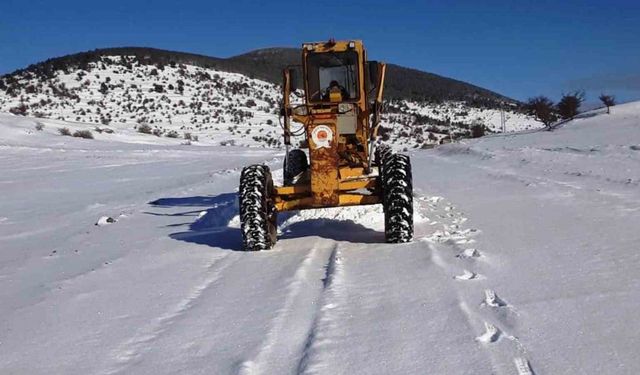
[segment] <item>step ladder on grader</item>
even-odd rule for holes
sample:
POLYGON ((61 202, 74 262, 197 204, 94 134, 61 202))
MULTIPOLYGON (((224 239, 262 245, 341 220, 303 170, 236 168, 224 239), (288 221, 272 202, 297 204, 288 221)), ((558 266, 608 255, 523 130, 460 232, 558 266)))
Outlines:
POLYGON ((358 40, 329 42, 305 43, 302 47, 302 88, 304 92, 304 103, 295 105, 289 101, 296 88, 297 69, 288 68, 283 71, 283 99, 281 113, 283 120, 285 153, 283 186, 274 186, 269 167, 261 164, 248 166, 243 169, 240 180, 239 203, 243 249, 247 251, 266 250, 274 247, 277 237, 277 213, 282 211, 349 206, 383 204, 386 242, 397 243, 412 241, 413 232, 412 176, 410 160, 407 155, 393 153, 388 146, 376 144, 379 127, 386 68, 384 63, 366 60, 366 53, 362 42, 358 40), (299 134, 307 137, 302 145, 308 145, 308 155, 301 149, 291 149, 291 137, 299 134), (291 131, 291 121, 301 124, 299 131, 291 131))

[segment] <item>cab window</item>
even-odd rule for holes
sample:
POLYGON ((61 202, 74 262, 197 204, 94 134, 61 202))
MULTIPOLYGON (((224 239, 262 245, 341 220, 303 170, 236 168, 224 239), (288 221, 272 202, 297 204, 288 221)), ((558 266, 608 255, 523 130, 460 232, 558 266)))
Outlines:
POLYGON ((354 51, 347 51, 345 52, 319 53, 311 53, 307 55, 307 76, 309 100, 313 102, 322 102, 329 101, 329 92, 332 90, 339 90, 342 94, 342 100, 358 100, 358 54, 354 51))

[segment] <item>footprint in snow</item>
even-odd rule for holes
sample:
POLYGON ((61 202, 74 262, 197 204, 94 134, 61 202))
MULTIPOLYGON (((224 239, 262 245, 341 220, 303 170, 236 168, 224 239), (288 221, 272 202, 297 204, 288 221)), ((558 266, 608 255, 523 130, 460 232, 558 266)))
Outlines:
POLYGON ((478 280, 483 278, 482 275, 469 271, 465 269, 463 274, 454 276, 454 279, 459 280, 467 281, 468 280, 478 280))
POLYGON ((117 220, 111 217, 105 216, 103 216, 99 218, 99 220, 94 224, 97 226, 103 226, 111 224, 116 222, 117 220))
POLYGON ((457 255, 455 256, 458 258, 464 259, 473 258, 478 258, 482 256, 480 252, 476 249, 472 248, 468 248, 470 249, 465 249, 464 251, 457 255))
POLYGON ((513 359, 518 373, 518 375, 534 375, 534 374, 529 363, 527 359, 520 357, 513 359))
POLYGON ((471 228, 470 229, 466 229, 462 231, 461 230, 461 234, 467 235, 470 236, 474 236, 480 233, 479 229, 471 228))
POLYGON ((476 241, 474 239, 470 239, 464 238, 465 239, 456 240, 455 243, 460 245, 465 244, 475 243, 476 241))
POLYGON ((484 323, 485 327, 485 332, 480 336, 476 337, 476 340, 483 343, 493 343, 497 341, 501 335, 502 333, 497 327, 490 323, 486 322, 484 323))
POLYGON ((444 199, 444 198, 438 196, 434 196, 427 199, 426 200, 431 203, 437 203, 444 199))
POLYGON ((496 293, 496 292, 490 289, 486 289, 484 293, 485 293, 485 297, 483 302, 483 306, 484 305, 492 307, 503 307, 507 306, 507 303, 500 298, 496 293))

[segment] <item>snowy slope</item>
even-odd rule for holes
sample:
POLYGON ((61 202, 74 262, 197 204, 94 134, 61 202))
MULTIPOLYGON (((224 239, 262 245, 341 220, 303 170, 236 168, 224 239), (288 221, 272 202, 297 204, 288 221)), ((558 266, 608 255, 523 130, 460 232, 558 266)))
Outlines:
POLYGON ((33 129, 37 120, 0 114, 0 184, 3 196, 0 205, 0 373, 59 374, 425 374, 632 374, 640 371, 635 352, 640 324, 636 318, 640 301, 637 246, 640 239, 640 102, 614 107, 611 116, 597 110, 552 132, 487 137, 412 153, 416 204, 416 241, 395 246, 382 243, 382 212, 377 206, 280 214, 280 239, 274 251, 241 253, 236 191, 241 166, 266 161, 280 175, 281 154, 276 150, 205 145, 190 148, 173 139, 164 144, 139 144, 136 132, 116 135, 98 134, 94 140, 63 137, 51 129, 65 124, 48 122, 41 133, 33 129), (115 224, 93 225, 104 215, 116 218, 115 224))
MULTIPOLYGON (((40 75, 27 70, 0 78, 0 111, 44 118, 76 122, 90 130, 105 126, 118 132, 138 129, 143 123, 157 130, 157 134, 165 137, 174 130, 181 139, 185 132, 198 136, 199 140, 211 143, 277 147, 281 146, 281 131, 278 119, 281 89, 272 83, 250 78, 244 75, 184 64, 150 65, 132 57, 104 56, 100 62, 88 63, 86 70, 76 66, 57 70, 48 75, 40 75)), ((445 136, 468 136, 470 124, 483 124, 491 131, 501 131, 500 110, 472 107, 460 102, 433 103, 398 100, 389 104, 390 112, 384 115, 383 124, 389 128, 389 142, 399 148, 410 148, 439 143, 445 136)), ((506 131, 539 128, 542 124, 517 111, 512 103, 506 103, 506 131)))

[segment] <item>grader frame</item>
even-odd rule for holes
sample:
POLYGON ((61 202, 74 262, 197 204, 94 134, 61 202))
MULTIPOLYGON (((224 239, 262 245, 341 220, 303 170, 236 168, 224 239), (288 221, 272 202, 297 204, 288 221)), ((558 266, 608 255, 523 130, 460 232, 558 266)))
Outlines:
POLYGON ((293 69, 288 68, 283 71, 283 100, 281 112, 286 150, 284 166, 284 186, 274 186, 269 165, 258 164, 245 167, 240 176, 239 201, 243 249, 249 251, 271 249, 277 241, 277 213, 283 211, 333 207, 382 204, 385 218, 385 241, 392 243, 410 242, 413 235, 412 171, 409 156, 393 153, 387 145, 376 146, 386 69, 386 64, 366 61, 366 52, 360 40, 340 41, 329 40, 328 42, 306 43, 302 46, 302 60, 304 104, 292 104, 290 99, 296 88, 293 69), (291 149, 291 137, 303 134, 309 150, 308 155, 300 149, 291 149), (301 123, 301 129, 292 132, 291 122, 301 123))
POLYGON ((380 197, 375 193, 378 184, 376 168, 372 165, 372 149, 379 127, 386 67, 385 63, 367 62, 365 48, 360 40, 344 41, 331 41, 325 42, 303 44, 302 53, 303 88, 306 94, 304 104, 292 106, 290 100, 294 84, 294 70, 286 68, 283 72, 283 93, 284 141, 288 156, 291 143, 291 121, 303 124, 309 149, 310 168, 308 178, 302 178, 298 183, 275 188, 275 208, 280 211, 327 207, 380 204, 380 197), (310 86, 310 76, 317 73, 318 68, 310 65, 310 57, 320 54, 339 54, 350 53, 355 60, 355 95, 349 98, 330 98, 324 101, 312 98, 313 90, 310 86), (318 144, 318 137, 314 137, 314 132, 326 135, 330 139, 321 139, 322 144, 318 144), (370 99, 372 90, 376 90, 372 103, 370 99))

